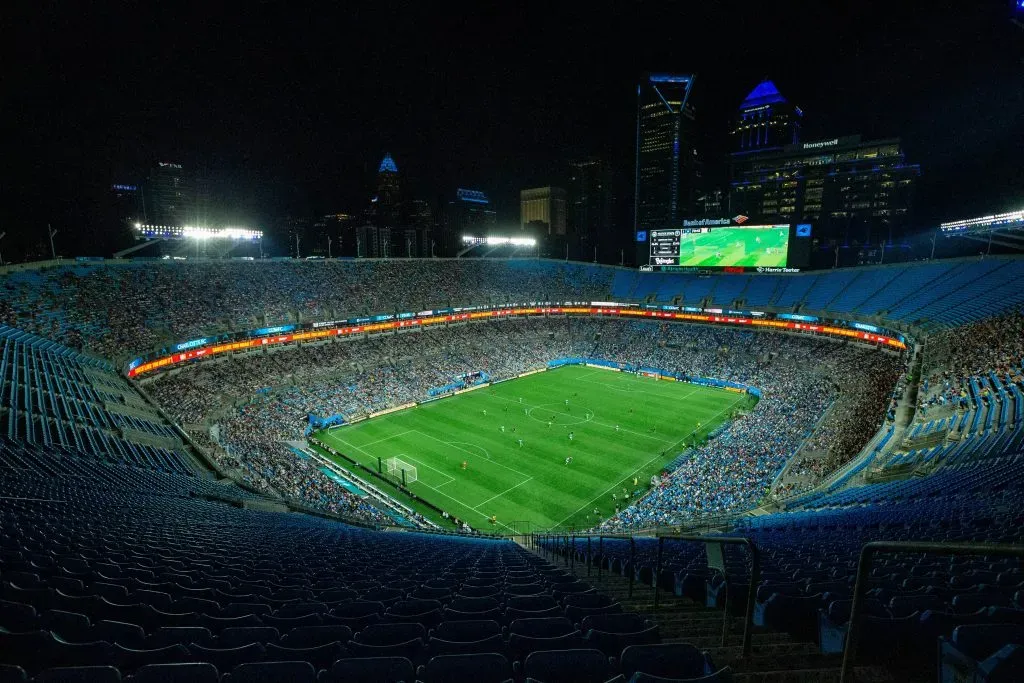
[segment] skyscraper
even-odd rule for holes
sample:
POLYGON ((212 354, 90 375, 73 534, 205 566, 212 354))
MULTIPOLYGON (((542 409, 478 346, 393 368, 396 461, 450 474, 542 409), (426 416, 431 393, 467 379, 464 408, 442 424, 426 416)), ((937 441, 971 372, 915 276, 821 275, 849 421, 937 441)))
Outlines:
POLYGON ((601 159, 591 158, 569 162, 569 181, 567 190, 568 210, 568 229, 583 241, 601 243, 609 236, 612 230, 612 173, 609 165, 601 159))
POLYGON ((646 230, 671 227, 691 213, 698 190, 698 167, 694 142, 695 115, 689 99, 695 77, 691 75, 651 74, 642 79, 637 89, 638 102, 636 132, 636 149, 634 230, 646 230))
POLYGON ((149 224, 159 226, 180 227, 192 224, 194 220, 195 187, 191 174, 187 173, 181 164, 172 162, 159 162, 151 170, 148 185, 146 215, 149 224))
POLYGON ((143 198, 140 186, 133 184, 118 183, 111 185, 110 202, 114 217, 118 227, 130 227, 137 223, 142 223, 146 222, 143 198))
POLYGON ((521 228, 525 230, 528 224, 543 225, 546 235, 557 235, 562 236, 566 234, 566 222, 567 206, 566 191, 562 188, 549 186, 540 188, 521 190, 521 228))
POLYGON ((900 240, 912 226, 912 210, 914 190, 921 171, 918 165, 907 162, 899 139, 863 140, 856 135, 798 143, 751 153, 732 153, 729 214, 743 214, 759 220, 814 224, 814 236, 820 243, 878 245, 882 241, 900 240))
POLYGON ((900 240, 911 226, 914 190, 921 168, 907 161, 899 139, 863 140, 860 135, 841 136, 806 142, 801 141, 802 110, 786 100, 770 80, 766 79, 754 88, 739 107, 733 126, 734 149, 729 158, 730 174, 728 209, 730 215, 742 214, 758 220, 813 224, 813 238, 820 244, 871 245, 900 240))
POLYGON ((460 248, 462 235, 480 236, 486 236, 497 223, 496 213, 490 206, 490 200, 483 191, 458 188, 455 200, 448 202, 444 225, 443 246, 439 251, 446 256, 454 256, 460 248))
POLYGON ((376 223, 379 228, 398 228, 401 218, 401 204, 399 178, 397 166, 389 153, 385 154, 378 168, 377 183, 377 192, 375 205, 376 223))
POLYGON ((740 106, 733 127, 734 151, 739 152, 768 149, 772 148, 777 149, 800 141, 801 125, 803 114, 800 108, 785 99, 771 80, 765 79, 751 91, 740 106))

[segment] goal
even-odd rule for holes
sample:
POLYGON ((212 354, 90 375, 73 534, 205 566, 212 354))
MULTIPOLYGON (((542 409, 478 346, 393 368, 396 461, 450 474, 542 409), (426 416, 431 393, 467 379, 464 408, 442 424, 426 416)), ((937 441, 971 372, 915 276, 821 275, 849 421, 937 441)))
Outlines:
POLYGON ((386 459, 387 473, 406 484, 417 481, 417 470, 415 466, 396 457, 386 459))

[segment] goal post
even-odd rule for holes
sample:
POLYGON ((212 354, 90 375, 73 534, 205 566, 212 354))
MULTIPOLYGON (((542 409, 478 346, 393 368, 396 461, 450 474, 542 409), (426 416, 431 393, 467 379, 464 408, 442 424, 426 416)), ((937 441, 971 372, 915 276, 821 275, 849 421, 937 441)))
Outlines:
POLYGON ((405 484, 411 483, 417 481, 417 470, 415 466, 396 457, 392 457, 385 461, 387 473, 405 484))

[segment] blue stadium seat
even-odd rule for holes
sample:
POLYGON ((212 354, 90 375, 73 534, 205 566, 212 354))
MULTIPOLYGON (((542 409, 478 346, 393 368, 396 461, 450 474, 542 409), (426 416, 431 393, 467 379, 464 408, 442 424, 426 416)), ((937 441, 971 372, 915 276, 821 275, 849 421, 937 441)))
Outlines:
POLYGON ((317 678, 317 672, 310 663, 302 661, 275 661, 273 662, 258 662, 242 664, 235 667, 225 680, 258 683, 314 683, 317 678))
POLYGON ((425 683, 462 683, 469 680, 475 683, 506 683, 513 679, 513 668, 505 656, 495 653, 467 654, 445 655, 432 657, 426 665, 420 668, 418 678, 425 683))
POLYGON ((558 651, 536 651, 526 657, 522 668, 525 678, 547 683, 557 681, 561 683, 603 683, 610 678, 611 672, 607 657, 600 650, 586 649, 566 649, 558 651))
POLYGON ((401 657, 369 657, 365 658, 339 660, 333 664, 330 670, 322 671, 318 677, 319 683, 402 683, 413 680, 415 676, 415 671, 412 663, 409 659, 401 657))
POLYGON ((710 673, 711 662, 708 656, 692 645, 683 643, 632 645, 623 650, 619 659, 619 667, 623 675, 629 678, 639 672, 654 676, 688 678, 693 678, 710 673))
POLYGON ((131 680, 135 683, 218 683, 220 678, 218 670, 210 663, 179 663, 177 664, 151 664, 143 666, 134 673, 131 680))

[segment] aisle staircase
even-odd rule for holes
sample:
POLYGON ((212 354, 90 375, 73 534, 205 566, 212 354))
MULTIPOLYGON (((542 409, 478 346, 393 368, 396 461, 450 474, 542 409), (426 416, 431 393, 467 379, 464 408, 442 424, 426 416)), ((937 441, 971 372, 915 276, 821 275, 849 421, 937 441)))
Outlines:
MULTIPOLYGON (((611 571, 607 565, 601 568, 586 562, 582 553, 567 558, 563 553, 553 553, 541 548, 533 548, 524 538, 524 548, 560 566, 620 603, 624 612, 636 612, 659 625, 662 643, 688 643, 708 652, 717 668, 729 666, 732 683, 837 683, 840 679, 842 654, 822 654, 816 643, 798 641, 788 634, 753 626, 751 654, 743 657, 743 616, 736 616, 737 608, 730 606, 730 617, 725 622, 725 609, 707 607, 688 598, 676 596, 669 590, 660 589, 656 606, 653 586, 611 571), (723 630, 728 629, 723 642, 723 630)), ((912 681, 905 676, 894 677, 882 666, 856 666, 853 671, 853 679, 859 683, 891 683, 912 681)), ((742 614, 742 603, 737 610, 742 614)))

